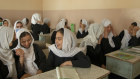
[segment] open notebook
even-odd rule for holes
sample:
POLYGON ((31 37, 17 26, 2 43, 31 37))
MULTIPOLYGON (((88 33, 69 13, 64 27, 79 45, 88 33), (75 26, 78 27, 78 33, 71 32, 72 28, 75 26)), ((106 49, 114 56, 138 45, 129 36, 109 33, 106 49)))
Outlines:
POLYGON ((75 68, 71 67, 56 67, 57 79, 80 79, 77 72, 76 72, 75 68))

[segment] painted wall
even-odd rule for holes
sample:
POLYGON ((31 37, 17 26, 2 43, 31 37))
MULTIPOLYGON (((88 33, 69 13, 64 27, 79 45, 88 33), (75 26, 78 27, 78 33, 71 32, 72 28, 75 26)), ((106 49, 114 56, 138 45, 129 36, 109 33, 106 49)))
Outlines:
POLYGON ((107 18, 111 20, 112 22, 112 24, 117 33, 120 34, 118 33, 124 29, 127 29, 131 22, 135 21, 140 22, 140 4, 139 6, 140 1, 138 0, 43 0, 43 17, 45 17, 50 18, 51 22, 51 28, 55 28, 55 27, 61 18, 67 18, 69 26, 70 26, 71 23, 74 23, 75 25, 76 31, 78 30, 79 26, 80 19, 84 18, 88 20, 90 24, 91 23, 95 23, 93 22, 101 23, 101 21, 105 18, 107 18))
POLYGON ((79 9, 77 10, 82 9, 82 10, 85 9, 114 9, 118 8, 116 9, 121 8, 138 8, 140 7, 139 2, 140 4, 140 0, 43 0, 43 10, 75 10, 79 9))
POLYGON ((42 0, 1 0, 0 3, 0 17, 4 18, 5 20, 7 18, 11 20, 11 21, 13 25, 16 20, 20 20, 26 17, 30 19, 31 19, 32 14, 36 12, 42 14, 42 8, 43 8, 42 4, 42 0))

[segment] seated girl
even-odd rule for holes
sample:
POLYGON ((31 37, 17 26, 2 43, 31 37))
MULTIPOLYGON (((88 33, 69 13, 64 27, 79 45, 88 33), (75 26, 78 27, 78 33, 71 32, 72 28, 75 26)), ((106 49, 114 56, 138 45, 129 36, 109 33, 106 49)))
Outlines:
POLYGON ((87 32, 88 28, 88 24, 86 20, 85 19, 81 19, 80 22, 80 29, 78 31, 76 36, 78 39, 83 38, 87 35, 88 35, 88 30, 87 32))
MULTIPOLYGON (((12 49, 16 47, 17 44, 15 40, 16 40, 15 36, 14 31, 12 28, 8 27, 6 27, 2 26, 0 29, 0 74, 2 78, 0 78, 1 79, 5 79, 9 78, 13 79, 17 79, 17 76, 16 65, 14 65, 19 63, 20 64, 19 60, 16 64, 15 62, 15 58, 14 58, 12 49)), ((18 55, 21 60, 22 58, 23 53, 21 53, 19 54, 18 55)))
POLYGON ((23 29, 23 23, 19 20, 17 20, 14 25, 14 28, 16 34, 22 27, 23 29))
MULTIPOLYGON (((20 50, 23 50, 24 52, 24 56, 23 65, 22 67, 17 69, 17 71, 19 75, 19 77, 23 78, 30 77, 30 76, 38 74, 43 72, 46 71, 46 59, 45 55, 39 47, 38 45, 32 43, 34 43, 34 40, 32 36, 28 30, 23 28, 24 29, 21 29, 18 31, 16 36, 18 40, 18 43, 16 52, 20 52, 20 50)), ((16 60, 18 61, 18 57, 16 60)))
POLYGON ((65 28, 61 28, 61 29, 57 31, 56 35, 55 44, 51 45, 52 46, 49 46, 50 51, 47 61, 47 71, 53 69, 54 69, 58 66, 68 66, 79 67, 86 68, 90 67, 91 64, 89 59, 82 53, 84 52, 81 52, 81 49, 76 47, 76 36, 69 30, 65 28))
MULTIPOLYGON (((121 49, 126 48, 129 46, 136 46, 134 45, 139 43, 136 41, 138 39, 134 36, 136 36, 136 31, 135 34, 133 29, 136 28, 134 27, 138 28, 137 25, 137 24, 138 23, 134 22, 130 24, 132 25, 130 26, 129 26, 128 30, 126 29, 123 30, 119 35, 121 42, 121 49), (131 39, 132 37, 132 41, 131 39), (136 43, 135 44, 135 42, 136 42, 136 43)), ((138 35, 138 34, 137 33, 137 35, 138 35)))
POLYGON ((41 15, 37 13, 35 13, 32 15, 31 24, 31 29, 33 33, 33 36, 35 40, 39 40, 39 34, 42 32, 44 34, 50 33, 50 29, 49 28, 46 24, 42 22, 41 15))
POLYGON ((104 31, 103 38, 101 42, 104 54, 106 54, 114 51, 120 49, 121 44, 119 36, 116 34, 113 28, 110 20, 106 19, 105 18, 102 22, 104 27, 104 31))
POLYGON ((88 32, 89 34, 85 37, 83 39, 82 44, 81 42, 80 47, 85 47, 87 52, 86 53, 87 57, 88 55, 90 59, 92 64, 94 64, 101 67, 101 65, 104 69, 105 66, 103 64, 103 53, 101 48, 101 44, 102 36, 104 29, 102 25, 101 24, 93 23, 95 24, 91 24, 89 27, 88 32))

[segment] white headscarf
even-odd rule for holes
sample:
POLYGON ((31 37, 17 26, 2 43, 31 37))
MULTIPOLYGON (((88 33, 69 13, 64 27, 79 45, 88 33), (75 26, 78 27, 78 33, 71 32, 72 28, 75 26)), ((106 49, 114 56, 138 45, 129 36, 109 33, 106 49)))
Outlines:
POLYGON ((51 21, 47 18, 44 18, 43 21, 43 22, 47 24, 51 21))
POLYGON ((40 22, 41 20, 41 18, 40 14, 36 13, 35 12, 32 16, 31 21, 32 24, 37 24, 39 20, 40 22))
POLYGON ((88 31, 90 33, 84 38, 83 39, 82 44, 81 42, 80 47, 86 47, 87 45, 92 46, 95 48, 98 42, 98 40, 101 34, 103 34, 104 29, 102 25, 97 23, 93 23, 95 24, 90 24, 88 31))
MULTIPOLYGON (((114 48, 115 46, 113 39, 112 41, 113 33, 111 31, 108 36, 108 38, 110 46, 114 48)), ((106 27, 110 24, 111 24, 111 21, 107 19, 104 19, 102 22, 103 26, 106 27)))
POLYGON ((18 20, 17 20, 14 25, 15 34, 17 31, 15 30, 20 29, 16 27, 18 22, 21 22, 23 26, 23 24, 22 21, 18 20))
POLYGON ((62 50, 57 49, 56 45, 52 44, 54 45, 49 46, 49 49, 56 55, 60 57, 73 57, 74 56, 81 51, 81 49, 75 46, 77 45, 76 42, 77 38, 76 37, 74 34, 75 33, 73 33, 69 30, 65 28, 64 29, 63 43, 62 50))
POLYGON ((27 24, 26 26, 27 22, 27 18, 24 18, 22 21, 24 27, 27 28, 27 24))
POLYGON ((66 19, 61 19, 59 23, 58 23, 56 27, 56 31, 60 29, 60 28, 64 28, 65 26, 66 19))
POLYGON ((17 74, 15 64, 15 59, 14 59, 12 50, 9 48, 9 44, 12 42, 14 34, 14 30, 12 28, 8 27, 6 27, 2 26, 0 30, 0 59, 4 64, 5 65, 8 67, 9 73, 7 77, 12 77, 12 79, 17 79, 17 74))
MULTIPOLYGON (((84 24, 86 26, 84 31, 87 32, 88 28, 88 22, 84 19, 82 19, 82 24, 84 24)), ((82 28, 79 28, 79 31, 82 35, 83 31, 82 33, 82 28)))
POLYGON ((129 44, 128 43, 131 38, 130 34, 129 34, 128 30, 125 29, 124 31, 124 35, 122 41, 121 42, 122 46, 121 44, 121 49, 127 47, 128 47, 129 44))
MULTIPOLYGON (((9 19, 5 19, 8 23, 8 27, 12 27, 11 23, 9 19)), ((4 26, 4 25, 3 24, 3 26, 4 26)))
POLYGON ((35 54, 34 50, 33 45, 34 40, 32 36, 28 30, 24 28, 23 28, 18 31, 16 37, 17 35, 18 43, 17 48, 19 48, 23 50, 24 52, 24 60, 25 72, 32 75, 36 75, 38 68, 38 67, 34 61, 35 61, 35 54), (25 47, 21 46, 20 41, 20 36, 23 32, 27 32, 31 35, 32 41, 32 42, 29 48, 23 48, 25 47))

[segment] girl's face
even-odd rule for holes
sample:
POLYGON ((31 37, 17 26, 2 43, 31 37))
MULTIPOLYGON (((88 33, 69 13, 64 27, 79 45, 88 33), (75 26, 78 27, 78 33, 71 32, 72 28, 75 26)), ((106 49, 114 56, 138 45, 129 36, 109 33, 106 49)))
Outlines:
POLYGON ((55 43, 57 47, 57 48, 61 50, 62 49, 63 41, 63 34, 62 34, 59 32, 57 32, 56 35, 55 43))
POLYGON ((112 27, 110 23, 107 27, 108 34, 109 33, 110 33, 112 29, 112 27))
POLYGON ((3 25, 6 26, 8 26, 8 21, 4 21, 3 25))
POLYGON ((128 30, 130 35, 131 35, 134 27, 132 24, 131 27, 130 25, 128 30))
POLYGON ((22 28, 24 26, 20 23, 17 23, 16 26, 16 28, 22 28))
POLYGON ((21 46, 26 47, 24 48, 29 48, 32 42, 32 40, 31 35, 26 35, 26 36, 21 38, 20 41, 21 46))

